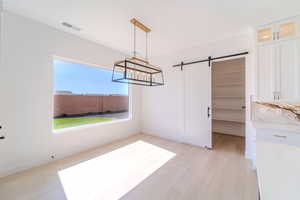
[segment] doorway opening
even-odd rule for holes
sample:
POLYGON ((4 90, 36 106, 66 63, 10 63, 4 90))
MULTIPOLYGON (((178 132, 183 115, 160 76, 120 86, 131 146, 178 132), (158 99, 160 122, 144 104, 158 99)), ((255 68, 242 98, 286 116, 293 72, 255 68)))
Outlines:
POLYGON ((212 136, 212 142, 213 146, 216 146, 217 138, 221 136, 223 137, 227 135, 230 141, 232 137, 238 137, 242 147, 245 142, 245 120, 246 112, 245 93, 246 95, 245 86, 245 72, 246 74, 245 68, 246 64, 245 57, 240 58, 213 62, 211 71, 212 75, 212 136))

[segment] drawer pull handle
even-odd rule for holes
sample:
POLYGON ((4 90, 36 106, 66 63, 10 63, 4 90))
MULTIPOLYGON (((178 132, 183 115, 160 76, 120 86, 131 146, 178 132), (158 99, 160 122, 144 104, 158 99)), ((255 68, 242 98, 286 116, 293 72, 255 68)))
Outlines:
POLYGON ((286 139, 287 137, 288 136, 278 135, 273 135, 274 137, 286 139))

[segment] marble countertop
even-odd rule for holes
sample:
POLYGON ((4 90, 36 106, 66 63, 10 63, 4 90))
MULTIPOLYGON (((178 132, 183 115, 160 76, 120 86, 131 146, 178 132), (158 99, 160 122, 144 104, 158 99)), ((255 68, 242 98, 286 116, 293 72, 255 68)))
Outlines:
POLYGON ((300 102, 259 102, 257 101, 252 103, 252 116, 251 118, 256 128, 267 128, 279 130, 293 131, 298 132, 300 133, 300 102))

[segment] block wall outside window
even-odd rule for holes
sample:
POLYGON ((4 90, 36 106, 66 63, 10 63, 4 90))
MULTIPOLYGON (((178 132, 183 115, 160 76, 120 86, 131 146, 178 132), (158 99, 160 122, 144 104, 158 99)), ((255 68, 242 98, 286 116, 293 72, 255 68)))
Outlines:
POLYGON ((120 83, 115 83, 111 81, 112 71, 98 67, 91 66, 70 62, 64 60, 54 59, 54 100, 53 123, 54 129, 58 129, 67 128, 96 123, 104 123, 116 120, 125 119, 129 119, 129 97, 128 84, 120 83))

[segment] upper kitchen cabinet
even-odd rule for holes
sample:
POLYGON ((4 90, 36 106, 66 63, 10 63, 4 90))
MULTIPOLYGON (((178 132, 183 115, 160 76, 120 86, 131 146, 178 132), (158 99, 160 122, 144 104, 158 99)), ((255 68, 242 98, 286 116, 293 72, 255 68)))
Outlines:
POLYGON ((278 72, 276 80, 277 84, 277 100, 286 101, 300 101, 300 38, 296 38, 294 39, 282 41, 277 44, 277 60, 278 66, 277 70, 278 72))
POLYGON ((270 44, 268 45, 262 45, 257 48, 257 61, 258 59, 257 66, 257 80, 257 96, 259 100, 267 101, 271 101, 276 99, 276 93, 278 86, 276 86, 276 77, 277 72, 275 60, 276 54, 276 49, 274 44, 270 44))
POLYGON ((257 29, 257 80, 257 100, 264 101, 300 101, 300 33, 299 35, 300 27, 300 17, 295 17, 290 19, 274 23, 270 25, 264 26, 257 29))
POLYGON ((277 41, 290 39, 295 38, 300 36, 300 17, 295 17, 288 19, 284 20, 274 23, 264 26, 258 28, 257 31, 257 43, 260 44, 264 44, 277 41))
POLYGON ((274 41, 274 26, 272 25, 266 25, 268 26, 261 27, 261 28, 257 30, 257 42, 260 43, 269 43, 273 41, 274 41))
POLYGON ((276 29, 277 31, 276 36, 277 40, 282 40, 295 38, 300 36, 300 17, 295 17, 290 19, 281 21, 282 22, 277 23, 276 29))

